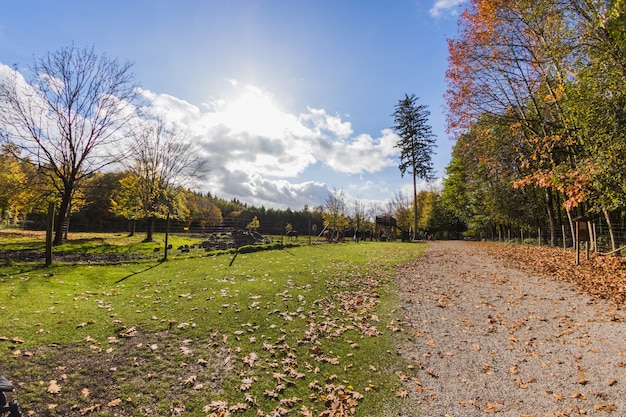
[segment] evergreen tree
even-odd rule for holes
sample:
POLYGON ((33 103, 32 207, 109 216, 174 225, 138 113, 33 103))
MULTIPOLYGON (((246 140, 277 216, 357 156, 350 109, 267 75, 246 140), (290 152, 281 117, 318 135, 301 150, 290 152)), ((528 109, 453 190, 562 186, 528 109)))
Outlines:
MULTIPOLYGON (((416 103, 418 99, 414 94, 410 96, 405 93, 405 98, 401 99, 395 107, 393 128, 400 139, 395 146, 400 149, 400 163, 399 168, 403 177, 407 172, 413 176, 414 196, 417 195, 417 178, 429 180, 433 178, 432 156, 434 144, 434 137, 431 126, 427 123, 430 113, 426 105, 416 103)), ((416 239, 417 221, 418 223, 416 201, 414 198, 414 217, 413 238, 416 239)))

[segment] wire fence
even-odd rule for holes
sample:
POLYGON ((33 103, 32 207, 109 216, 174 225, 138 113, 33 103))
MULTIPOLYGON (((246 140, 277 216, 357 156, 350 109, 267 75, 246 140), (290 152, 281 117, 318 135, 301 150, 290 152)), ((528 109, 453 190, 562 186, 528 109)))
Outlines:
MULTIPOLYGON (((554 234, 550 232, 549 228, 509 228, 503 231, 493 231, 477 236, 480 239, 511 242, 524 245, 536 245, 538 246, 547 245, 566 248, 575 248, 576 234, 577 226, 575 222, 573 227, 564 224, 555 228, 554 234)), ((588 242, 592 251, 603 253, 615 253, 620 254, 622 248, 626 253, 626 225, 613 226, 612 234, 607 225, 603 223, 597 223, 589 222, 580 224, 580 231, 579 242, 588 242)))

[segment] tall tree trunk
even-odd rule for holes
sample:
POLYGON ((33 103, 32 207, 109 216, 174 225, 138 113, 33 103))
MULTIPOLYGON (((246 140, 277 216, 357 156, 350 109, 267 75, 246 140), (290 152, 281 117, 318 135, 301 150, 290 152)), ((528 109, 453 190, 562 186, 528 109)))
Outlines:
POLYGON ((577 246, 576 237, 576 231, 575 229, 573 220, 572 215, 570 210, 567 210, 567 214, 570 227, 571 236, 572 236, 573 246, 574 248, 577 246))
POLYGON ((55 224, 55 235, 53 245, 58 246, 63 243, 63 227, 69 215, 69 209, 71 201, 72 192, 72 188, 66 185, 66 186, 63 192, 58 214, 57 218, 57 222, 55 224))
POLYGON ((169 212, 167 213, 166 222, 165 239, 164 256, 162 260, 164 262, 168 260, 168 247, 169 241, 168 243, 169 235, 170 218, 170 214, 169 212))
POLYGON ((610 214, 607 209, 603 207, 602 210, 606 220, 611 242, 611 250, 614 251, 617 249, 615 239, 612 221, 611 222, 610 214))
POLYGON ((555 247, 556 245, 556 224, 553 203, 552 192, 550 189, 546 189, 545 193, 547 213, 549 222, 550 238, 550 246, 555 247))
MULTIPOLYGON (((414 194, 413 205, 414 215, 413 236, 413 241, 417 240, 417 226, 418 222, 417 203, 417 192, 416 179, 415 162, 413 162, 413 182, 414 194)), ((415 161, 415 159, 412 160, 415 161)))

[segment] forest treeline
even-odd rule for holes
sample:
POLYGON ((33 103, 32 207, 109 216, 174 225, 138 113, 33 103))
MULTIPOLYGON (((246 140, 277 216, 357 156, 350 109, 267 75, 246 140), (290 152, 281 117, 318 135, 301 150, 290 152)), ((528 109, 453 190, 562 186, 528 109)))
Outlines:
MULTIPOLYGON (((397 238, 413 226, 413 201, 409 198, 398 194, 384 206, 369 206, 359 200, 350 200, 341 189, 332 191, 323 203, 314 207, 306 206, 298 210, 257 207, 235 199, 229 200, 207 193, 201 193, 187 188, 178 191, 175 215, 171 219, 171 229, 176 232, 203 233, 224 229, 246 229, 253 228, 260 233, 278 235, 293 231, 301 235, 320 234, 325 228, 352 237, 356 231, 362 237, 378 237, 375 222, 376 216, 390 216, 397 220, 397 238)), ((164 231, 166 214, 159 205, 141 204, 133 198, 141 193, 132 173, 127 171, 96 172, 82 182, 73 199, 68 227, 71 232, 127 232, 148 233, 150 225, 148 219, 152 216, 156 221, 151 224, 158 231, 164 231)), ((12 152, 2 151, 0 155, 0 217, 3 226, 44 230, 49 201, 58 200, 58 192, 41 170, 27 158, 16 158, 12 152)), ((441 237, 460 237, 465 225, 456 221, 444 203, 440 191, 419 191, 417 198, 419 232, 441 237)))
MULTIPOLYGON (((306 207, 301 210, 277 209, 250 206, 236 199, 228 200, 206 193, 197 192, 190 189, 183 189, 180 194, 180 206, 176 216, 172 221, 172 230, 202 233, 220 226, 231 228, 245 229, 256 216, 258 223, 255 228, 264 233, 279 234, 286 232, 285 227, 305 233, 308 229, 309 222, 319 225, 323 223, 321 215, 321 207, 310 209, 306 207)), ((124 183, 130 181, 133 175, 128 172, 98 172, 93 174, 83 182, 73 198, 69 226, 71 231, 104 232, 112 232, 130 231, 146 232, 147 217, 154 216, 158 219, 164 220, 164 215, 157 210, 141 212, 140 206, 134 206, 135 212, 126 209, 128 202, 123 200, 129 198, 124 191, 124 183)), ((44 229, 46 221, 48 202, 54 200, 55 190, 47 181, 34 164, 27 159, 17 159, 11 153, 3 152, 0 156, 0 212, 3 224, 36 229, 44 229)), ((157 230, 164 227, 164 221, 156 222, 157 230)))
POLYGON ((442 195, 446 205, 456 218, 467 226, 470 234, 488 236, 506 236, 511 229, 537 235, 540 231, 546 241, 555 246, 574 233, 575 219, 585 216, 606 233, 607 243, 614 248, 624 239, 614 232, 624 229, 626 197, 626 2, 619 0, 471 0, 459 20, 459 32, 449 42, 448 89, 446 94, 448 131, 456 140, 442 195))

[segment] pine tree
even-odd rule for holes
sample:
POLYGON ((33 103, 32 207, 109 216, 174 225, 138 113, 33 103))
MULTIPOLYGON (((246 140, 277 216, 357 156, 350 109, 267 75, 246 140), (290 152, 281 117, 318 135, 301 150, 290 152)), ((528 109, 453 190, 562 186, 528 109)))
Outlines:
POLYGON ((406 94, 404 98, 399 101, 392 116, 394 117, 394 130, 400 139, 395 146, 400 149, 400 163, 399 168, 403 177, 407 172, 413 176, 414 196, 414 217, 413 238, 416 239, 417 227, 417 202, 415 197, 417 193, 417 178, 429 180, 433 178, 432 156, 435 139, 428 121, 430 114, 426 105, 416 103, 418 99, 414 94, 410 96, 406 94))

